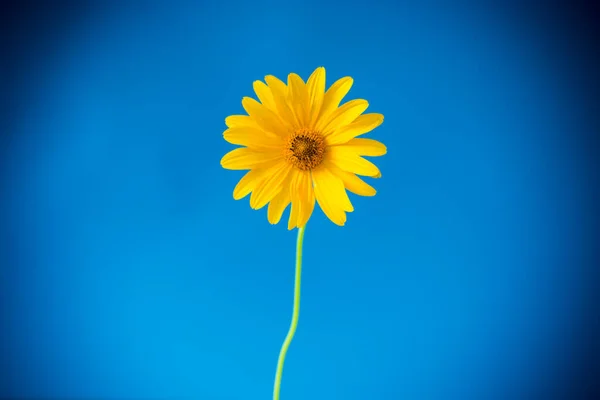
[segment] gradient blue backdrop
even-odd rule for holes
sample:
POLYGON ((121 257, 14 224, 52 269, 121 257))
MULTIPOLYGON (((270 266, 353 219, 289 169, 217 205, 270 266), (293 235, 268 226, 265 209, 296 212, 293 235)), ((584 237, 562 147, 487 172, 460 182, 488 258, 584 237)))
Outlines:
POLYGON ((342 229, 316 211, 307 227, 300 326, 285 365, 281 399, 379 399, 430 400, 531 399, 569 372, 583 326, 587 294, 581 265, 586 237, 585 175, 575 134, 581 127, 578 93, 567 80, 568 65, 547 45, 552 41, 541 27, 486 8, 420 7, 376 1, 361 5, 321 2, 215 2, 112 6, 77 19, 57 45, 31 59, 18 91, 22 103, 4 164, 3 232, 9 243, 0 272, 2 295, 0 395, 8 397, 270 399, 277 355, 291 316, 295 232, 268 224, 265 210, 251 211, 247 199, 235 202, 231 193, 242 172, 222 170, 218 160, 233 147, 222 139, 225 116, 242 112, 241 97, 252 95, 252 82, 270 73, 282 78, 295 71, 305 78, 318 66, 326 66, 328 83, 348 74, 356 80, 348 98, 368 98, 371 111, 385 114, 385 124, 368 136, 386 143, 389 154, 377 160, 384 177, 371 183, 379 190, 376 198, 351 197, 356 209, 342 229))

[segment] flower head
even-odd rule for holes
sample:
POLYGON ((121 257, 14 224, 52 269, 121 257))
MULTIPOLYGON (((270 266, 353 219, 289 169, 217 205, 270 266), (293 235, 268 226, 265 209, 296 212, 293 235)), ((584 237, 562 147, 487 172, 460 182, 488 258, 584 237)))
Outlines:
POLYGON ((291 203, 288 229, 304 226, 312 214, 316 200, 327 217, 337 225, 343 226, 346 220, 346 212, 353 212, 353 207, 345 190, 364 196, 374 196, 376 191, 356 175, 377 178, 381 176, 379 169, 362 156, 380 156, 386 154, 386 147, 378 141, 356 137, 374 129, 383 122, 383 114, 363 114, 369 105, 366 100, 352 100, 340 106, 341 101, 351 88, 353 81, 350 77, 340 78, 325 92, 325 68, 319 67, 312 74, 306 83, 296 74, 289 74, 287 84, 273 76, 265 76, 265 82, 255 80, 253 87, 260 102, 250 97, 243 97, 242 104, 248 115, 234 115, 227 117, 225 121, 228 128, 223 135, 227 142, 243 146, 228 153, 221 159, 222 168, 234 170, 249 170, 236 186, 233 193, 234 199, 239 200, 250 194, 250 206, 254 209, 260 209, 268 204, 268 220, 272 225, 279 222, 285 209, 291 203))

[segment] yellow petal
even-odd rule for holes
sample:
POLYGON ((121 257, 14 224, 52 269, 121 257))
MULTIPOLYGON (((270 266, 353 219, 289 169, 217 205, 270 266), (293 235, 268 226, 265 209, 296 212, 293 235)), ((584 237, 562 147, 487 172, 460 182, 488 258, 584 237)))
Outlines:
POLYGON ((341 179, 346 189, 351 192, 358 195, 365 196, 373 196, 376 194, 376 190, 371 186, 354 174, 340 169, 336 167, 329 166, 330 170, 338 177, 341 179))
POLYGON ((385 145, 378 141, 370 139, 356 138, 338 147, 344 147, 352 151, 361 156, 381 156, 387 153, 387 149, 385 145))
POLYGON ((307 82, 308 93, 310 106, 310 117, 307 123, 310 128, 314 128, 320 111, 322 106, 325 92, 326 72, 324 67, 318 67, 310 76, 307 82))
POLYGON ((288 90, 287 86, 283 81, 276 77, 272 75, 269 75, 265 76, 265 81, 269 87, 273 92, 275 94, 286 96, 287 96, 287 92, 288 90))
POLYGON ((288 101, 288 88, 284 82, 277 78, 269 74, 265 79, 273 95, 274 100, 276 103, 278 113, 282 120, 287 124, 288 128, 295 129, 299 127, 299 125, 295 115, 288 101))
POLYGON ((342 170, 364 176, 368 176, 372 177, 381 174, 379 170, 374 164, 358 155, 353 151, 344 146, 331 146, 333 147, 328 147, 326 155, 327 160, 331 162, 336 166, 342 170))
POLYGON ((345 211, 351 211, 352 207, 347 195, 342 181, 322 165, 311 172, 312 174, 316 199, 323 211, 330 220, 339 226, 343 226, 346 221, 346 216, 345 211))
POLYGON ((275 150, 283 145, 282 139, 274 135, 266 133, 258 128, 254 128, 241 126, 242 127, 235 127, 227 129, 223 134, 225 140, 232 144, 245 146, 256 149, 270 149, 275 150))
POLYGON ((348 125, 354 121, 358 117, 367 109, 369 104, 366 100, 358 99, 356 100, 352 100, 346 103, 332 113, 330 117, 330 121, 326 124, 322 131, 323 131, 325 136, 338 129, 348 125))
POLYGON ((233 196, 235 200, 239 200, 243 198, 249 194, 256 186, 260 182, 263 177, 264 169, 253 169, 246 173, 238 183, 234 189, 233 196))
POLYGON ((275 101, 271 91, 267 85, 263 82, 258 80, 253 82, 253 88, 257 96, 262 104, 266 107, 272 111, 276 113, 277 109, 275 101))
POLYGON ((288 84, 289 92, 291 95, 291 103, 298 121, 301 126, 306 126, 309 114, 309 105, 308 92, 305 84, 301 78, 295 72, 288 75, 288 84))
POLYGON ((369 132, 379 126, 383 122, 384 118, 383 114, 372 113, 360 115, 353 122, 346 126, 331 132, 326 137, 327 145, 343 144, 358 136, 369 132))
POLYGON ((298 219, 300 212, 300 204, 297 191, 297 182, 299 178, 299 170, 294 169, 290 175, 290 182, 289 193, 291 201, 290 214, 288 220, 288 231, 298 226, 298 219))
POLYGON ((381 172, 379 172, 375 175, 371 176, 373 178, 381 178, 382 174, 381 176, 381 172))
POLYGON ((302 214, 299 218, 299 225, 304 227, 312 215, 315 205, 316 200, 315 198, 313 184, 311 174, 305 174, 306 181, 303 185, 309 190, 305 190, 306 196, 303 200, 303 205, 301 209, 302 214))
POLYGON ((282 155, 280 151, 270 152, 262 152, 244 147, 235 149, 226 154, 221 160, 221 166, 226 169, 235 170, 243 170, 252 169, 270 162, 282 159, 282 155))
POLYGON ((246 111, 256 122, 262 129, 275 135, 282 136, 287 134, 287 128, 280 120, 278 116, 272 111, 254 99, 249 97, 244 97, 242 101, 242 106, 246 111))
POLYGON ((353 83, 353 79, 350 77, 344 77, 335 82, 325 93, 322 105, 316 125, 317 129, 320 131, 329 120, 329 115, 336 110, 343 98, 349 91, 353 83))
POLYGON ((315 201, 313 188, 310 171, 295 171, 294 178, 290 185, 290 193, 292 200, 292 207, 296 207, 296 211, 294 212, 295 220, 290 219, 288 226, 288 229, 292 229, 295 227, 302 227, 307 223, 314 209, 315 201))
POLYGON ((290 196, 289 191, 284 188, 273 199, 269 204, 267 214, 269 223, 274 224, 279 223, 283 213, 287 207, 290 203, 290 196))
POLYGON ((264 180, 259 183, 253 191, 250 200, 250 206, 254 209, 259 209, 265 206, 269 202, 282 190, 283 186, 282 184, 286 179, 292 167, 291 165, 285 162, 280 162, 269 168, 264 175, 265 176, 264 180))
POLYGON ((226 117, 225 121, 226 125, 230 128, 237 127, 249 127, 257 129, 259 128, 256 122, 250 116, 246 115, 234 115, 226 117))
POLYGON ((294 229, 297 225, 298 218, 299 212, 299 205, 298 201, 291 203, 290 214, 288 220, 288 230, 290 230, 294 229))

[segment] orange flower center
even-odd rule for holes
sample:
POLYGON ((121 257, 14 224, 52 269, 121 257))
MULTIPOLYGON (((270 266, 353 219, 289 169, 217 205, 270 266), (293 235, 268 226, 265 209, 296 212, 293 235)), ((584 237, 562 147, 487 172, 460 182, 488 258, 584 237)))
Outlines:
POLYGON ((326 148, 325 139, 320 133, 303 128, 291 134, 286 143, 284 154, 285 160, 301 170, 310 170, 318 166, 323 161, 326 148))

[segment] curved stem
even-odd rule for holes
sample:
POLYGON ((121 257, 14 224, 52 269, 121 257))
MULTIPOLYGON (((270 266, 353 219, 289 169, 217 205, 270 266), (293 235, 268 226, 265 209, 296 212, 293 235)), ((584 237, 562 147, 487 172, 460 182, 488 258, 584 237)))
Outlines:
POLYGON ((296 251, 296 259, 295 278, 294 293, 293 312, 292 319, 289 330, 281 348, 278 360, 273 393, 273 400, 279 400, 279 396, 282 376, 283 367, 287 351, 296 331, 299 317, 300 299, 301 277, 302 250, 305 226, 298 229, 298 233, 296 251))

